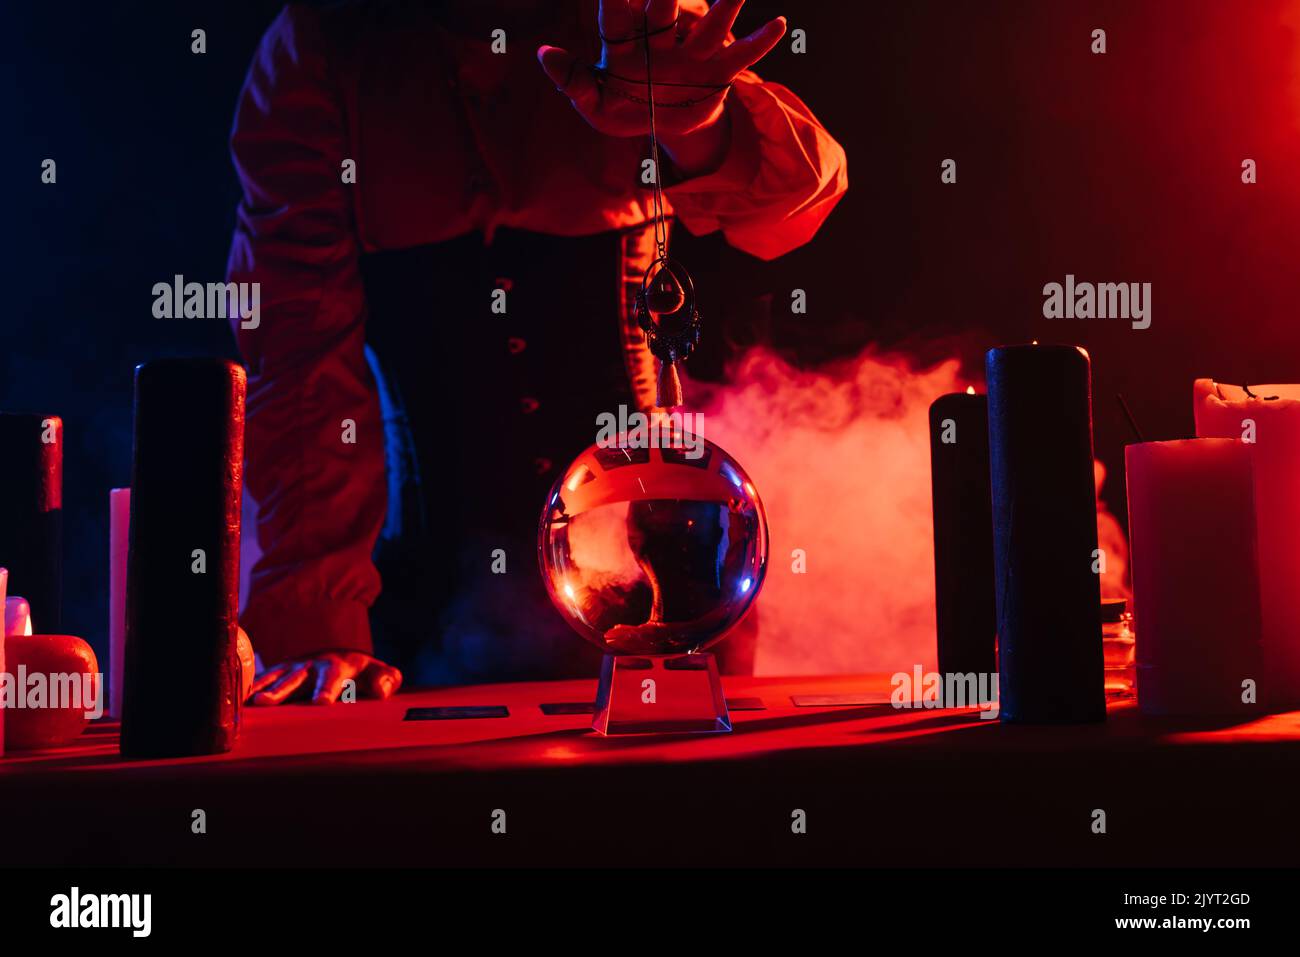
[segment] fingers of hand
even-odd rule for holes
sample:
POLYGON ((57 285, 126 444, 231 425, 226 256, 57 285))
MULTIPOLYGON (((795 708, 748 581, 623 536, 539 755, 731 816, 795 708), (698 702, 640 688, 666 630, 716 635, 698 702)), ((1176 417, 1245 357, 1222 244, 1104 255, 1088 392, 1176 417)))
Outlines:
POLYGON ((279 665, 266 670, 257 675, 249 690, 250 696, 270 686, 288 671, 289 665, 279 665))
POLYGON ((634 17, 627 0, 600 0, 598 11, 598 25, 602 36, 615 39, 629 35, 637 29, 642 18, 640 16, 634 17))
POLYGON ((683 48, 689 55, 698 60, 706 60, 714 56, 722 48, 731 29, 746 0, 717 0, 704 16, 693 25, 687 35, 683 48))
POLYGON ((320 705, 333 703, 338 700, 346 680, 356 674, 357 669, 345 658, 331 656, 314 663, 312 671, 315 679, 311 699, 312 704, 320 705))
POLYGON ((786 29, 786 21, 783 16, 769 22, 746 37, 726 46, 719 52, 714 61, 727 75, 732 77, 762 59, 780 40, 786 29))
POLYGON ((402 676, 399 670, 376 660, 362 672, 359 680, 360 690, 363 695, 381 699, 389 698, 400 688, 402 681, 402 676))
POLYGON ((644 31, 650 34, 649 41, 652 50, 661 50, 670 49, 676 45, 676 31, 674 27, 678 17, 678 0, 646 0, 643 17, 637 19, 642 21, 644 31))
POLYGON ((276 705, 284 702, 300 689, 309 677, 311 669, 307 663, 300 662, 291 665, 276 680, 263 690, 258 691, 252 698, 252 705, 276 705))
POLYGON ((560 91, 566 94, 580 112, 586 114, 595 109, 598 103, 599 95, 593 75, 568 51, 557 47, 544 45, 538 49, 537 55, 543 70, 560 91))

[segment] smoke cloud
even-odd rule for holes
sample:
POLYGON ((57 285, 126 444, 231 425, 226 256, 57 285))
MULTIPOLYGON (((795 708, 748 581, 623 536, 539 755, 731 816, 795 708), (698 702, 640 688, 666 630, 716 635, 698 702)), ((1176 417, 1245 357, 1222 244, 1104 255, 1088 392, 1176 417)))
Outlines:
MULTIPOLYGON (((869 349, 857 357, 812 370, 798 370, 772 351, 760 347, 748 351, 733 368, 729 386, 687 383, 693 409, 705 412, 705 435, 731 453, 751 475, 766 506, 771 536, 768 576, 756 607, 759 632, 756 671, 760 674, 812 674, 910 671, 917 662, 929 670, 936 668, 934 582, 928 407, 937 396, 983 384, 962 378, 957 359, 917 369, 907 357, 869 349), (806 554, 806 573, 792 571, 796 548, 806 554)), ((1104 510, 1099 513, 1102 546, 1108 551, 1103 593, 1123 594, 1127 547, 1118 522, 1104 510)))

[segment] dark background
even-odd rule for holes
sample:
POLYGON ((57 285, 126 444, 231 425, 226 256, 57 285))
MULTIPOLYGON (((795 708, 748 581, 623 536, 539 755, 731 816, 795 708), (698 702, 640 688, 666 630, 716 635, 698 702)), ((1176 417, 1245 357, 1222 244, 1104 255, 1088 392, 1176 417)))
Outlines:
MULTIPOLYGON (((1105 496, 1123 515, 1122 445, 1131 438, 1113 396, 1125 393, 1148 439, 1191 434, 1191 379, 1205 374, 1233 382, 1300 381, 1300 275, 1293 262, 1300 230, 1300 6, 1295 0, 1124 0, 1120 2, 751 2, 738 25, 746 31, 782 11, 807 33, 808 53, 794 56, 785 41, 760 69, 795 89, 848 149, 851 190, 811 245, 774 263, 760 263, 709 239, 678 238, 677 257, 692 263, 714 331, 691 369, 697 377, 722 375, 726 358, 748 342, 767 341, 805 365, 855 354, 872 343, 905 350, 923 364, 957 355, 978 375, 983 350, 999 341, 1079 341, 1093 356, 1097 449, 1113 475, 1105 496), (1069 272, 1081 280, 1153 282, 1153 326, 1136 332, 1124 321, 1042 319, 1042 286, 1069 272), (808 291, 809 315, 788 315, 790 289, 808 291), (1259 163, 1259 184, 1242 186, 1239 165, 1248 156, 1259 163), (950 156, 958 162, 958 184, 940 184, 939 163, 950 156), (1107 30, 1108 53, 1090 53, 1090 32, 1107 30)), ((152 285, 179 273, 200 282, 222 278, 238 192, 226 145, 235 99, 255 44, 280 2, 8 3, 0 31, 4 100, 3 165, 6 203, 0 408, 59 413, 65 418, 65 629, 85 636, 106 657, 107 489, 129 482, 132 366, 153 356, 234 352, 232 338, 220 320, 158 320, 151 317, 152 285), (40 162, 58 161, 58 185, 40 184, 40 162), (191 29, 207 30, 207 55, 190 53, 191 29)))

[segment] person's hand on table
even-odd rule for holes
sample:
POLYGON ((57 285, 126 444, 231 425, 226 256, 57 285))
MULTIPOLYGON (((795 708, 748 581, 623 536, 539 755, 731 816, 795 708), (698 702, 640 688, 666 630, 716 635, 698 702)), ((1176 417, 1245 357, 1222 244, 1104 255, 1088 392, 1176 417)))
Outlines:
POLYGON ((330 704, 337 701, 349 679, 355 681, 358 698, 387 699, 401 687, 402 675, 399 670, 369 655, 355 651, 323 651, 316 654, 287 661, 264 670, 253 682, 248 700, 251 705, 266 706, 289 702, 308 701, 313 704, 330 704))

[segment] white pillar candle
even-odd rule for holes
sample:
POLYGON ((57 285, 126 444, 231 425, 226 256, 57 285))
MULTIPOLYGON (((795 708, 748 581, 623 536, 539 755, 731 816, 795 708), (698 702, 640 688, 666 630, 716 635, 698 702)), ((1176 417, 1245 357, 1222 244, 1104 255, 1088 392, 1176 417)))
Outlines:
POLYGON ((110 489, 110 592, 109 607, 110 673, 109 680, 110 692, 109 717, 121 719, 124 660, 126 576, 129 539, 130 488, 110 489))
POLYGON ((1243 699, 1243 682, 1265 683, 1260 657, 1261 628, 1250 451, 1240 443, 1225 438, 1129 444, 1125 454, 1129 513, 1139 708, 1146 714, 1201 715, 1257 712, 1257 698, 1243 699))
MULTIPOLYGON (((6 604, 8 571, 4 568, 0 568, 0 608, 4 608, 6 604)), ((4 641, 4 628, 0 626, 0 675, 4 674, 5 670, 4 641)), ((0 756, 4 755, 4 709, 0 701, 0 756)))
POLYGON ((29 636, 34 633, 31 622, 30 605, 22 596, 10 596, 4 600, 4 636, 29 636))
POLYGON ((1194 384, 1194 408, 1197 436, 1230 438, 1245 446, 1253 460, 1254 491, 1263 632, 1264 672, 1268 681, 1260 684, 1263 701, 1278 708, 1300 706, 1300 385, 1262 385, 1245 388, 1198 378, 1194 384))

